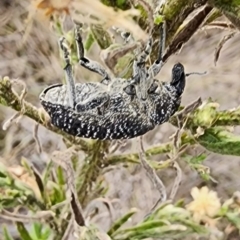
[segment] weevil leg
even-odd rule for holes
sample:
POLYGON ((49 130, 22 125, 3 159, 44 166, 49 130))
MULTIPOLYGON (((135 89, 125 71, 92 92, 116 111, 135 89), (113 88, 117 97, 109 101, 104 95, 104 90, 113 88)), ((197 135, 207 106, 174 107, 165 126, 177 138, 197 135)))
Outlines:
MULTIPOLYGON (((101 107, 103 107, 108 103, 109 99, 109 94, 105 92, 101 92, 103 93, 97 93, 92 96, 85 102, 78 103, 76 106, 76 110, 79 112, 82 112, 94 109, 94 108, 98 108, 98 112, 99 112, 101 107)), ((101 113, 100 114, 101 116, 101 113)))
POLYGON ((69 101, 70 106, 74 109, 75 108, 76 100, 76 94, 75 83, 73 75, 72 66, 70 62, 70 54, 67 46, 65 42, 65 38, 63 36, 61 39, 60 37, 59 43, 60 47, 63 52, 64 58, 64 60, 66 64, 65 69, 64 67, 67 83, 67 89, 68 93, 69 101))
POLYGON ((145 62, 150 54, 151 54, 153 42, 152 38, 149 38, 149 39, 145 48, 141 54, 140 55, 138 60, 138 64, 142 64, 145 63, 145 62))
POLYGON ((102 83, 108 83, 112 80, 111 79, 109 75, 102 65, 101 65, 97 62, 91 60, 85 57, 84 48, 82 38, 80 32, 80 26, 78 25, 76 25, 75 30, 75 38, 78 51, 78 57, 80 65, 93 72, 97 73, 103 77, 102 83))
POLYGON ((163 54, 164 54, 166 38, 166 23, 165 21, 161 24, 160 29, 160 36, 159 51, 157 60, 154 62, 152 66, 151 65, 148 72, 154 77, 159 73, 161 69, 164 64, 162 60, 163 54))
POLYGON ((146 65, 145 64, 147 58, 150 54, 152 50, 152 42, 153 44, 152 38, 150 38, 147 43, 145 48, 142 52, 136 59, 135 61, 134 59, 133 66, 133 74, 132 78, 134 79, 138 79, 135 77, 141 73, 141 68, 146 65))

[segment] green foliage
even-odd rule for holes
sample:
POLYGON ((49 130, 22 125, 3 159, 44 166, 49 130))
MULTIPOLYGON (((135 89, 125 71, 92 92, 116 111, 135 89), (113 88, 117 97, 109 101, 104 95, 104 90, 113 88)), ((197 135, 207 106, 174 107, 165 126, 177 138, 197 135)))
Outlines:
POLYGON ((101 2, 107 6, 117 8, 115 9, 120 9, 125 10, 129 8, 129 2, 126 0, 101 0, 101 2))
MULTIPOLYGON (((28 192, 32 199, 31 208, 27 208, 29 204, 20 187, 23 181, 13 179, 9 173, 1 167, 0 174, 2 182, 8 175, 8 180, 11 184, 11 191, 4 191, 5 195, 15 197, 13 198, 5 198, 2 192, 0 196, 0 204, 4 210, 10 207, 22 206, 28 209, 28 217, 31 222, 31 229, 29 232, 26 228, 24 222, 21 222, 21 217, 16 223, 17 229, 22 239, 37 240, 37 239, 46 240, 51 238, 60 240, 67 228, 66 222, 60 217, 70 211, 64 202, 65 198, 65 190, 61 185, 65 183, 62 173, 58 174, 56 173, 63 171, 59 168, 55 170, 51 169, 52 174, 47 174, 47 182, 51 183, 47 191, 44 187, 44 194, 48 194, 48 202, 42 198, 38 200, 42 203, 42 207, 38 204, 33 191, 28 192), (31 220, 31 215, 34 216, 43 209, 55 213, 49 218, 42 218, 39 214, 39 219, 35 218, 31 220), (56 183, 53 182, 52 175, 57 175, 56 183), (61 204, 61 212, 56 204, 61 204), (14 205, 12 203, 13 199, 15 200, 14 205)), ((149 238, 149 237, 161 239, 171 238, 172 239, 183 239, 187 237, 196 235, 205 237, 209 235, 209 229, 197 222, 193 219, 191 213, 185 206, 183 201, 179 201, 174 204, 167 202, 161 205, 149 214, 140 222, 136 225, 131 227, 124 227, 138 211, 137 209, 132 209, 118 220, 115 221, 107 233, 102 232, 93 226, 81 228, 82 237, 80 239, 91 240, 98 235, 101 240, 100 236, 105 236, 106 239, 119 240, 135 239, 137 240, 149 238)), ((240 229, 239 214, 237 208, 227 207, 223 205, 218 214, 222 219, 226 219, 232 224, 240 229)), ((191 167, 200 164, 204 161, 206 155, 202 154, 196 157, 186 158, 191 167)), ((5 226, 3 229, 5 240, 12 239, 5 226)), ((49 171, 49 166, 51 163, 45 168, 49 171)), ((44 180, 44 175, 40 177, 44 180)), ((7 185, 4 186, 7 190, 7 185)), ((1 213, 4 215, 5 211, 1 213)), ((44 174, 46 176, 46 170, 44 174)))
MULTIPOLYGON (((120 224, 116 226, 118 226, 115 231, 109 235, 113 237, 113 239, 144 239, 150 237, 161 239, 171 238, 173 239, 180 238, 184 238, 184 236, 188 236, 196 232, 199 236, 204 235, 208 232, 206 228, 198 224, 194 223, 188 211, 184 209, 168 203, 161 206, 153 212, 144 220, 136 226, 128 228, 125 228, 118 230, 120 224)), ((133 212, 130 212, 122 218, 118 223, 124 224, 128 217, 132 216, 133 212)))
POLYGON ((3 229, 3 236, 4 240, 13 240, 13 239, 9 233, 7 228, 4 224, 3 229))
POLYGON ((210 5, 211 4, 218 9, 234 24, 236 28, 240 29, 240 1, 238 0, 209 0, 210 5))
POLYGON ((197 171, 202 178, 206 181, 207 181, 212 179, 210 175, 209 168, 203 165, 202 163, 203 163, 207 156, 207 154, 203 153, 196 156, 191 156, 186 154, 183 158, 188 164, 191 168, 197 171))
POLYGON ((205 130, 204 135, 200 136, 198 139, 199 143, 210 151, 225 155, 231 155, 240 156, 240 148, 239 150, 240 142, 240 137, 235 135, 224 128, 220 127, 214 127, 216 128, 212 128, 205 130))
POLYGON ((25 240, 33 240, 29 234, 23 223, 19 222, 16 222, 18 232, 19 232, 21 238, 25 240))
POLYGON ((113 232, 115 232, 130 219, 132 215, 134 215, 137 211, 137 209, 133 209, 125 215, 114 223, 110 229, 109 228, 108 235, 111 236, 115 233, 113 232))

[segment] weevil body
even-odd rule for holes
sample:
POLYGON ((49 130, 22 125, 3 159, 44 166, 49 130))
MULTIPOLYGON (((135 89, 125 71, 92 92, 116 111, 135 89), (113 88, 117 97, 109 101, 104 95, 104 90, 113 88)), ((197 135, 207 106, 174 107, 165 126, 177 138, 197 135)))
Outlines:
POLYGON ((67 78, 67 84, 56 84, 46 88, 40 95, 41 104, 50 116, 52 124, 64 131, 72 135, 80 137, 96 139, 128 139, 140 136, 151 130, 156 126, 165 122, 176 112, 180 104, 182 95, 185 85, 185 74, 183 64, 177 63, 172 70, 172 77, 169 83, 159 81, 154 78, 160 71, 163 64, 161 60, 164 46, 165 36, 161 27, 161 45, 158 59, 148 68, 145 67, 145 62, 151 51, 152 45, 152 40, 150 39, 145 49, 133 64, 133 74, 132 78, 128 79, 115 78, 111 79, 109 75, 101 65, 84 57, 84 52, 81 35, 77 27, 76 36, 76 40, 78 48, 79 61, 82 66, 101 75, 104 79, 99 83, 79 83, 75 84, 69 59, 69 54, 61 39, 60 46, 64 53, 66 64, 65 70, 67 78))

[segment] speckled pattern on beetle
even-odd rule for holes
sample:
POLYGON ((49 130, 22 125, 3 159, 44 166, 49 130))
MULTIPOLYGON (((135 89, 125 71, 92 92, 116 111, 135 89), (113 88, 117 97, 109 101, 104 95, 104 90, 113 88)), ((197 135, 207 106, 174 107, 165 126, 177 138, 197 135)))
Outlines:
POLYGON ((160 38, 159 57, 149 68, 145 67, 145 63, 151 52, 152 46, 152 39, 150 38, 144 50, 133 63, 133 73, 132 77, 128 79, 116 78, 111 78, 105 69, 98 63, 84 57, 84 50, 80 33, 80 28, 76 27, 76 40, 80 65, 95 73, 100 74, 103 78, 102 82, 76 84, 73 78, 72 67, 70 63, 68 49, 64 42, 64 37, 60 41, 60 46, 63 52, 66 63, 65 69, 67 84, 57 84, 47 87, 40 95, 40 102, 51 118, 51 123, 62 130, 74 136, 95 139, 107 140, 120 139, 128 139, 140 136, 151 130, 156 126, 165 122, 178 110, 181 102, 181 96, 184 90, 186 78, 183 65, 180 62, 174 65, 170 82, 164 82, 158 81, 155 77, 160 71, 163 65, 162 59, 162 55, 164 48, 165 37, 163 24, 160 28, 160 38))

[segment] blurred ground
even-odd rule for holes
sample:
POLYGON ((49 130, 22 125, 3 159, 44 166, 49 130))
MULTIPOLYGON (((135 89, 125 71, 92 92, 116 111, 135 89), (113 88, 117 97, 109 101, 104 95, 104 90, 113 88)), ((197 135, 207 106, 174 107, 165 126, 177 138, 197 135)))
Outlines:
MULTIPOLYGON (((20 4, 10 0, 13 5, 1 3, 0 8, 1 12, 0 17, 0 76, 8 76, 12 79, 18 78, 24 81, 28 88, 27 100, 40 107, 38 96, 42 89, 48 85, 59 82, 64 77, 59 56, 57 43, 58 37, 49 29, 44 21, 28 25, 27 32, 25 18, 29 1, 25 0, 20 4)), ((183 63, 187 72, 200 71, 207 71, 208 75, 202 76, 194 75, 188 78, 187 86, 183 96, 183 105, 187 104, 201 96, 203 100, 211 97, 219 103, 221 109, 232 108, 240 106, 240 62, 239 58, 240 40, 239 33, 225 45, 215 68, 213 60, 215 48, 220 39, 228 32, 215 29, 199 31, 183 48, 180 54, 171 57, 164 67, 158 78, 164 80, 169 80, 173 64, 179 61, 183 63)), ((49 156, 54 150, 63 149, 64 145, 57 135, 41 127, 39 131, 39 137, 43 147, 43 153, 38 155, 32 133, 34 122, 26 117, 23 117, 18 125, 14 125, 6 132, 0 131, 0 159, 9 165, 18 164, 23 155, 41 168, 44 162, 49 161, 49 156)), ((127 169, 119 167, 105 174, 110 187, 108 194, 109 198, 116 198, 120 201, 116 204, 116 218, 133 206, 143 210, 132 221, 137 221, 145 215, 158 198, 158 194, 141 168, 127 169)), ((212 175, 219 183, 211 187, 223 198, 230 195, 235 191, 240 189, 240 161, 239 157, 223 156, 209 152, 205 164, 211 168, 212 175)), ((198 186, 202 184, 202 179, 185 164, 180 161, 184 174, 184 179, 178 193, 177 200, 181 197, 189 197, 189 192, 193 186, 198 186)), ((167 123, 144 136, 145 148, 168 141, 175 128, 167 123)), ((174 180, 174 170, 158 172, 169 190, 174 180)), ((0 126, 13 114, 13 110, 0 106, 0 126)), ((136 141, 133 140, 120 150, 126 152, 137 152, 136 141)), ((97 220, 103 229, 108 229, 110 222, 106 222, 106 216, 104 212, 97 220)), ((77 66, 78 79, 89 79, 89 73, 77 66)), ((99 48, 95 45, 88 55, 96 60, 99 55, 99 48)), ((193 154, 204 151, 201 147, 191 149, 193 154)), ((164 160, 166 156, 160 156, 158 160, 164 160)))

